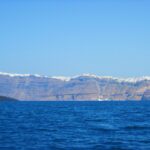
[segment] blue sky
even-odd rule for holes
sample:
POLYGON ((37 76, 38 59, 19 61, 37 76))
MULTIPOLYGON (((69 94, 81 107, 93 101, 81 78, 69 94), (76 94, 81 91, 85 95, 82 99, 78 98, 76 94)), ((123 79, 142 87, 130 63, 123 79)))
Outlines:
POLYGON ((44 0, 39 1, 37 0, 6 0, 0 2, 0 70, 2 72, 41 74, 44 75, 61 75, 70 76, 85 73, 93 73, 99 75, 107 75, 123 77, 150 75, 150 0, 79 0, 75 1, 71 0, 50 0, 52 1, 44 0))

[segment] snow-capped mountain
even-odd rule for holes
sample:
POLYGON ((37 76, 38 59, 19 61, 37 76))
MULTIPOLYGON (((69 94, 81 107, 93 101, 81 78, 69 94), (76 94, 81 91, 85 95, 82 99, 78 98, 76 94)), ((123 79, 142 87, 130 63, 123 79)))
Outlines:
POLYGON ((84 74, 72 77, 55 76, 51 77, 38 75, 24 74, 16 74, 6 73, 0 72, 0 95, 5 96, 11 97, 22 100, 96 100, 100 99, 107 100, 141 100, 144 93, 149 93, 145 91, 150 90, 150 77, 128 78, 120 78, 108 76, 99 76, 92 74, 84 74))
POLYGON ((60 80, 65 81, 71 81, 69 80, 81 77, 83 77, 95 78, 99 79, 114 80, 118 81, 119 82, 129 82, 134 83, 145 80, 150 80, 150 76, 137 77, 123 78, 116 77, 110 76, 99 76, 92 74, 87 74, 77 75, 73 77, 57 76, 50 76, 50 77, 37 74, 31 75, 33 74, 22 74, 10 73, 0 72, 0 75, 14 77, 32 77, 47 78, 51 78, 60 80))

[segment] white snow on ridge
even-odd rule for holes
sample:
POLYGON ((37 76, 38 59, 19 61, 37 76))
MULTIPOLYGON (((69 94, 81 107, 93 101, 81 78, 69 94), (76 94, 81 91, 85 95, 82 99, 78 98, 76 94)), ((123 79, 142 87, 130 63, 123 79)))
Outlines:
POLYGON ((36 74, 35 75, 29 74, 22 74, 10 73, 0 72, 0 75, 14 77, 28 77, 32 76, 39 77, 45 77, 47 76, 43 76, 36 74))
POLYGON ((14 77, 31 77, 32 76, 42 78, 50 78, 64 81, 68 81, 72 78, 61 76, 51 76, 53 77, 44 76, 36 74, 31 75, 33 74, 24 74, 10 73, 0 72, 0 75, 14 77))
POLYGON ((142 76, 144 77, 140 77, 126 78, 119 78, 115 79, 119 81, 117 82, 127 82, 134 83, 146 80, 150 80, 150 77, 146 76, 142 76))
POLYGON ((81 77, 90 77, 88 78, 92 77, 91 78, 103 79, 112 80, 116 80, 118 82, 125 82, 134 83, 146 80, 150 80, 150 76, 136 77, 124 78, 109 76, 98 76, 94 74, 84 74, 77 76, 74 78, 81 77))
POLYGON ((78 75, 73 77, 57 76, 47 77, 49 76, 44 76, 36 74, 35 75, 29 74, 22 74, 10 73, 0 72, 0 75, 14 77, 28 77, 32 76, 42 78, 50 78, 59 80, 63 81, 67 81, 65 82, 72 80, 70 79, 75 79, 81 77, 95 78, 99 79, 114 80, 118 82, 125 82, 134 83, 146 80, 150 80, 150 76, 137 77, 127 78, 123 78, 108 76, 98 76, 94 74, 86 74, 78 75))
POLYGON ((16 74, 10 73, 0 72, 0 75, 8 76, 13 77, 17 76, 26 77, 31 75, 29 74, 18 74, 14 73, 16 74))
POLYGON ((51 78, 64 81, 70 81, 72 79, 70 77, 58 76, 53 76, 48 78, 51 78))

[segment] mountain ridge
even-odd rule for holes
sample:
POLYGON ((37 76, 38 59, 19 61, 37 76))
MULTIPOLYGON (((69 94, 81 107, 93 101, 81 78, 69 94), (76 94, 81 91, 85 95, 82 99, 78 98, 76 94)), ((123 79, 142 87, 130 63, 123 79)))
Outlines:
POLYGON ((62 76, 47 76, 36 74, 24 74, 12 73, 0 72, 0 76, 1 75, 13 77, 30 77, 32 76, 42 78, 52 78, 65 81, 68 81, 75 78, 82 77, 90 77, 102 79, 110 79, 117 80, 119 82, 137 82, 145 80, 150 80, 150 76, 133 77, 128 77, 124 78, 120 77, 108 76, 99 76, 94 74, 86 73, 83 74, 70 77, 62 76))
POLYGON ((4 73, 0 72, 0 95, 11 97, 21 100, 102 100, 100 99, 107 100, 140 100, 144 98, 144 94, 147 94, 145 99, 149 99, 148 95, 146 91, 150 89, 150 76, 145 77, 133 78, 119 78, 107 76, 99 76, 92 74, 83 74, 78 76, 70 77, 54 76, 52 77, 36 75, 26 74, 16 74, 4 73))

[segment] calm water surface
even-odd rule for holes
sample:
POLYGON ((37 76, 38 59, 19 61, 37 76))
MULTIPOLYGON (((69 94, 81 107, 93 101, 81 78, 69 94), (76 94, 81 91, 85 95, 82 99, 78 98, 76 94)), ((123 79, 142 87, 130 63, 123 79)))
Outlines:
POLYGON ((0 102, 0 150, 46 150, 65 149, 71 150, 82 149, 86 150, 90 149, 111 150, 150 150, 150 102, 143 101, 139 102, 124 102, 0 102))

